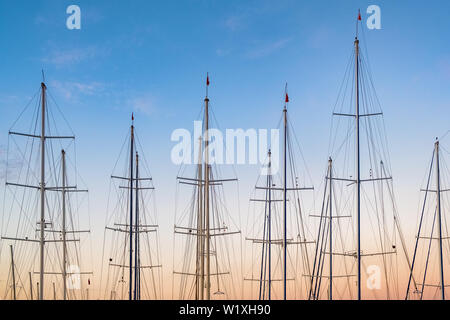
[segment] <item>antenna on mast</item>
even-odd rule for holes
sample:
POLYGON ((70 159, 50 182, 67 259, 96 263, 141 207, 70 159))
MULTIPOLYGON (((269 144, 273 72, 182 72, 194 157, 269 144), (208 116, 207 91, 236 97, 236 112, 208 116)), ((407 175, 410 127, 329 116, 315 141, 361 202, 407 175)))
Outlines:
POLYGON ((288 85, 286 81, 285 88, 285 104, 284 108, 286 111, 287 107, 287 103, 289 102, 289 98, 287 90, 287 87, 288 85))
POLYGON ((206 87, 206 98, 208 98, 208 88, 210 83, 209 78, 209 73, 207 72, 206 87))
POLYGON ((362 20, 361 17, 360 9, 358 9, 358 17, 356 23, 356 33, 355 40, 359 39, 358 38, 358 21, 361 21, 362 20))

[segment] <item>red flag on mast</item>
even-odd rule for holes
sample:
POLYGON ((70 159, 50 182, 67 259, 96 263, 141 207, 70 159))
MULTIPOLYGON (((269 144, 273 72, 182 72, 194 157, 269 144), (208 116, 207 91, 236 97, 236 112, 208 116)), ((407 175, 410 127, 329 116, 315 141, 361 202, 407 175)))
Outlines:
POLYGON ((288 93, 286 93, 285 102, 288 103, 289 102, 289 98, 288 93))
POLYGON ((209 79, 209 75, 207 75, 207 78, 206 83, 208 87, 210 83, 209 79))
POLYGON ((358 10, 358 20, 361 21, 361 17, 360 10, 358 10))

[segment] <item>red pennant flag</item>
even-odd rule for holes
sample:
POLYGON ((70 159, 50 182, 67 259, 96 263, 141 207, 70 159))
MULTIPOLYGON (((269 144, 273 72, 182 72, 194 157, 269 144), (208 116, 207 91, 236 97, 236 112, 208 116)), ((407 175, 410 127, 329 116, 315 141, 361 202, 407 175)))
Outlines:
POLYGON ((210 83, 209 79, 209 75, 207 75, 207 80, 206 83, 208 87, 210 83))
POLYGON ((90 285, 90 279, 88 279, 88 285, 90 285))
POLYGON ((287 93, 286 92, 285 102, 288 103, 289 101, 289 97, 287 93))
POLYGON ((359 10, 358 13, 358 20, 361 21, 361 15, 359 10))
POLYGON ((134 121, 134 113, 132 113, 132 121, 134 121))

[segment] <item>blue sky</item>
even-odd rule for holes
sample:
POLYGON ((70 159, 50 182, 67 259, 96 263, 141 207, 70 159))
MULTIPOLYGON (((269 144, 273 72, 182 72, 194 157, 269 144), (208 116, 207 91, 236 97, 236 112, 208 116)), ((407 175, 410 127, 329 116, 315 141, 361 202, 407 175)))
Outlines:
MULTIPOLYGON (((171 133, 176 128, 191 129, 202 104, 206 71, 210 73, 210 94, 216 116, 222 128, 274 128, 281 113, 285 81, 289 83, 291 116, 314 179, 319 181, 325 171, 331 111, 353 46, 355 18, 360 7, 364 20, 367 6, 375 3, 381 7, 381 30, 364 30, 375 85, 384 111, 401 215, 416 217, 417 201, 407 201, 416 196, 433 147, 434 137, 442 135, 450 128, 450 43, 448 39, 450 27, 450 3, 446 1, 298 1, 294 0, 256 1, 193 0, 189 1, 19 1, 0 2, 0 36, 2 40, 0 90, 0 146, 5 149, 8 129, 41 82, 41 69, 45 70, 46 82, 77 136, 78 168, 91 191, 91 199, 100 199, 92 205, 93 214, 99 218, 99 227, 103 221, 106 204, 103 194, 129 124, 131 111, 136 113, 136 123, 157 188, 161 191, 159 210, 169 227, 172 223, 172 193, 178 168, 170 163, 171 133), (80 5, 83 24, 81 30, 67 30, 66 25, 66 7, 72 4, 80 5)), ((258 174, 258 166, 237 172, 243 182, 243 198, 246 199, 258 174)))

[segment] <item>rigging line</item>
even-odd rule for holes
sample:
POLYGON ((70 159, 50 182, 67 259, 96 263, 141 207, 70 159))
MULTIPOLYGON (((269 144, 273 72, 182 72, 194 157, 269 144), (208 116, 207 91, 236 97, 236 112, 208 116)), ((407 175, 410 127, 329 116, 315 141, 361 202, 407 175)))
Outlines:
MULTIPOLYGON (((300 195, 298 191, 295 192, 297 202, 295 200, 294 207, 298 213, 296 216, 296 219, 298 231, 302 233, 302 241, 306 241, 306 235, 300 201, 300 195)), ((294 176, 298 176, 294 164, 292 146, 291 148, 290 129, 288 132, 288 139, 289 161, 292 175, 291 176, 291 182, 293 186, 297 186, 299 184, 296 182, 294 182, 294 176)), ((301 251, 302 256, 303 268, 306 269, 307 274, 310 274, 308 254, 307 245, 305 244, 300 246, 304 248, 301 251)))
MULTIPOLYGON (((350 68, 351 64, 354 59, 354 52, 352 47, 351 53, 348 60, 343 77, 341 81, 336 99, 332 109, 331 118, 331 122, 329 136, 328 154, 330 154, 331 150, 331 145, 334 144, 332 137, 333 129, 333 118, 334 120, 333 114, 336 110, 339 101, 341 96, 341 93, 346 91, 348 87, 349 78, 347 74, 350 70, 350 68), (345 84, 345 90, 344 87, 344 82, 345 84)), ((340 122, 340 120, 337 121, 340 122)), ((345 94, 344 97, 345 99, 345 94)))
MULTIPOLYGON (((417 236, 413 257, 412 264, 410 267, 410 274, 407 289, 406 295, 405 299, 408 299, 409 289, 412 278, 413 279, 416 290, 417 290, 417 285, 415 280, 413 277, 413 271, 415 263, 417 250, 418 246, 418 242, 420 238, 420 234, 422 226, 423 219, 428 192, 426 192, 424 196, 424 199, 422 212, 419 224, 417 236)), ((433 150, 432 158, 431 160, 426 190, 430 189, 429 188, 432 172, 434 157, 435 155, 435 151, 433 150)))
MULTIPOLYGON (((316 299, 318 300, 320 297, 320 290, 323 277, 323 271, 325 263, 325 253, 320 256, 324 258, 321 259, 321 263, 319 266, 320 270, 318 274, 318 284, 316 281, 316 299)), ((323 252, 326 250, 326 247, 328 243, 328 237, 329 229, 327 226, 330 222, 331 221, 326 221, 324 225, 324 231, 323 235, 321 248, 320 251, 323 252)), ((327 200, 327 209, 329 206, 329 204, 327 200)))
POLYGON ((65 122, 72 134, 74 134, 74 132, 72 128, 62 112, 61 109, 54 98, 50 91, 47 88, 46 92, 53 102, 57 108, 57 109, 65 122))
MULTIPOLYGON (((351 106, 353 103, 355 80, 353 76, 347 75, 347 79, 346 86, 343 92, 342 98, 338 97, 337 99, 342 100, 340 104, 340 110, 344 112, 344 104, 346 104, 348 86, 351 80, 350 94, 348 99, 350 99, 349 102, 351 106)), ((334 117, 332 113, 332 121, 330 131, 330 141, 328 155, 333 151, 338 137, 337 133, 340 126, 341 120, 338 116, 338 123, 335 129, 334 139, 331 139, 332 132, 333 129, 334 117)), ((349 66, 349 72, 350 70, 350 66, 353 66, 352 73, 353 75, 355 72, 355 65, 351 63, 355 58, 355 52, 352 47, 352 53, 350 58, 351 58, 349 66)), ((351 122, 347 122, 349 126, 351 122)))
POLYGON ((26 111, 31 104, 31 102, 35 100, 37 95, 40 93, 41 89, 40 87, 35 93, 33 96, 25 106, 21 112, 18 117, 13 123, 10 128, 10 132, 12 130, 15 125, 26 111))
MULTIPOLYGON (((363 76, 367 77, 369 81, 370 87, 374 94, 375 100, 380 112, 382 112, 381 104, 378 97, 375 87, 371 71, 370 70, 370 66, 368 62, 366 63, 363 57, 362 58, 362 64, 365 68, 362 68, 363 74, 363 76), (366 66, 368 70, 367 72, 366 70, 366 66)), ((385 153, 385 159, 389 161, 390 157, 388 145, 388 141, 386 133, 386 126, 383 120, 382 122, 383 126, 383 130, 382 131, 380 127, 380 141, 384 141, 386 147, 382 149, 385 153), (383 132, 384 140, 381 136, 381 132, 383 132)), ((391 168, 389 168, 390 170, 391 172, 391 168)), ((375 105, 375 103, 372 104, 375 105)))
MULTIPOLYGON (((315 278, 314 278, 316 266, 316 262, 319 252, 318 248, 319 246, 321 230, 322 230, 322 223, 324 223, 323 214, 321 214, 321 217, 319 221, 319 226, 318 230, 319 230, 317 238, 315 252, 314 256, 313 269, 311 274, 312 276, 310 280, 311 280, 311 284, 309 292, 309 296, 308 300, 312 299, 311 298, 313 283, 315 278)), ((322 207, 321 211, 322 213, 324 208, 325 202, 325 197, 326 195, 324 191, 322 202, 322 207)), ((326 190, 328 182, 327 178, 326 180, 325 178, 325 189, 323 190, 326 190)))
POLYGON ((439 140, 442 141, 450 132, 450 130, 447 130, 444 134, 440 136, 439 140))
POLYGON ((312 182, 313 180, 309 170, 303 153, 302 150, 299 140, 298 141, 297 136, 290 120, 290 118, 288 118, 288 122, 290 130, 288 132, 289 138, 290 136, 290 132, 292 129, 292 133, 294 137, 294 141, 296 142, 298 150, 299 150, 301 156, 304 163, 305 168, 307 173, 310 180, 310 184, 312 185, 313 184, 312 182))
MULTIPOLYGON (((337 219, 337 225, 339 238, 341 246, 342 252, 346 252, 345 241, 343 237, 343 233, 344 234, 342 230, 341 219, 337 219)), ((334 201, 336 204, 336 213, 340 212, 339 211, 339 205, 338 200, 336 195, 337 195, 336 185, 334 185, 332 191, 332 192, 334 196, 334 201)), ((346 276, 347 287, 350 298, 351 299, 353 299, 350 283, 350 278, 346 276)), ((349 275, 350 273, 348 269, 348 265, 346 259, 343 260, 344 267, 344 271, 346 275, 349 275)))
POLYGON ((421 294, 420 299, 421 301, 423 297, 423 293, 425 288, 425 284, 428 267, 430 254, 431 250, 431 246, 433 238, 434 229, 436 218, 437 213, 437 209, 436 207, 435 211, 432 225, 429 242, 427 256, 426 262, 421 289, 421 294))
MULTIPOLYGON (((138 135, 137 132, 136 128, 135 131, 135 136, 137 143, 138 147, 139 145, 140 159, 142 158, 143 160, 146 173, 149 177, 152 177, 149 164, 148 165, 147 159, 145 155, 144 148, 143 148, 138 135)), ((153 181, 151 183, 153 186, 153 181)))
MULTIPOLYGON (((325 257, 324 250, 324 242, 326 239, 327 222, 324 218, 324 214, 328 211, 329 200, 325 198, 326 196, 326 192, 324 192, 323 205, 322 203, 321 218, 322 222, 321 223, 322 228, 319 228, 317 244, 316 245, 316 258, 318 254, 318 259, 317 264, 315 261, 315 267, 316 271, 312 275, 311 281, 314 282, 314 286, 313 297, 314 301, 319 299, 319 281, 321 276, 321 272, 322 266, 324 262, 325 257)), ((312 291, 312 284, 310 289, 312 291)))
MULTIPOLYGON (((5 177, 5 181, 8 181, 9 156, 10 152, 10 140, 11 138, 16 145, 16 146, 22 158, 22 159, 26 159, 25 155, 20 148, 13 137, 14 136, 8 135, 8 142, 7 157, 7 161, 5 177)), ((36 118, 35 123, 35 132, 36 130, 37 124, 39 111, 40 99, 35 99, 39 101, 37 101, 35 107, 35 111, 34 115, 32 119, 36 118)), ((18 179, 20 179, 23 168, 23 161, 19 172, 18 179)), ((25 150, 29 149, 28 148, 29 143, 30 139, 27 139, 26 142, 25 150)), ((33 121, 32 121, 30 125, 30 127, 29 131, 32 132, 31 128, 33 127, 33 121)), ((31 144, 33 148, 34 143, 34 139, 31 139, 31 144)), ((27 170, 30 171, 29 163, 31 163, 32 162, 27 162, 28 166, 27 170)), ((32 154, 30 151, 30 159, 32 154)), ((10 219, 11 213, 10 214, 8 220, 10 219)), ((6 187, 5 190, 6 192, 6 187)), ((9 221, 8 224, 9 226, 9 221)))

